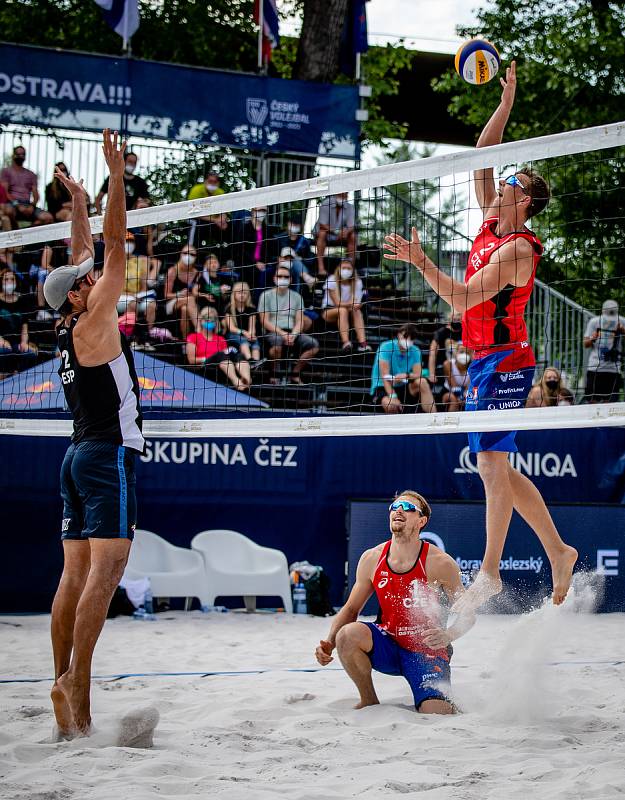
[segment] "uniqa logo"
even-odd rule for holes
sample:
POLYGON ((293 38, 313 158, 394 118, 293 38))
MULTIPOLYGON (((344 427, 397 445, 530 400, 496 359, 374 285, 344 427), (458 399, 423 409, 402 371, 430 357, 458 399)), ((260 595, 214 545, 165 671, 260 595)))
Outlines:
MULTIPOLYGON (((520 472, 530 476, 543 476, 548 478, 569 476, 577 479, 578 475, 571 454, 567 453, 562 457, 552 452, 543 453, 533 452, 521 453, 509 453, 509 460, 512 466, 520 472)), ((471 459, 471 454, 468 447, 464 447, 459 454, 459 466, 454 469, 454 473, 461 474, 478 474, 477 464, 471 459)))

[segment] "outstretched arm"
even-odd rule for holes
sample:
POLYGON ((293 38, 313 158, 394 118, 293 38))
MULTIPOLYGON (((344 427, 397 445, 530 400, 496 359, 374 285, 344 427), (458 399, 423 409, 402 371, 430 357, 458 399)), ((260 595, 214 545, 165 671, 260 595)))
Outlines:
POLYGON ((105 246, 105 257, 102 277, 98 280, 89 296, 88 310, 92 312, 101 307, 106 311, 114 309, 123 290, 126 266, 125 248, 126 218, 125 190, 123 181, 124 167, 123 153, 127 144, 123 141, 118 148, 118 132, 112 135, 108 128, 103 133, 103 152, 110 171, 108 201, 103 224, 103 231, 105 246))
MULTIPOLYGON (((504 131, 514 103, 516 88, 516 62, 512 61, 510 65, 506 70, 506 78, 499 78, 503 89, 500 103, 482 131, 477 143, 477 148, 498 144, 502 142, 504 131)), ((486 219, 491 213, 491 208, 495 201, 496 192, 493 169, 476 170, 474 174, 474 183, 477 199, 486 219)))
POLYGON ((384 257, 391 260, 407 261, 415 266, 438 295, 456 311, 463 312, 490 299, 507 286, 525 286, 531 276, 533 268, 533 253, 532 246, 526 239, 514 240, 502 246, 495 252, 486 266, 475 273, 466 284, 457 281, 437 267, 423 251, 416 228, 412 227, 412 238, 410 242, 397 234, 391 234, 385 237, 385 246, 391 252, 385 252, 384 257))
MULTIPOLYGON (((445 629, 439 628, 431 628, 423 632, 423 639, 427 646, 435 649, 448 646, 452 642, 461 637, 472 628, 476 620, 474 611, 470 610, 463 613, 459 613, 452 626, 445 629)), ((458 566, 454 560, 447 554, 440 554, 444 557, 439 560, 433 572, 428 569, 428 574, 436 580, 446 594, 451 605, 463 595, 465 591, 458 566)))
POLYGON ((87 194, 81 178, 78 182, 57 169, 54 176, 70 191, 72 199, 71 239, 72 261, 74 265, 79 265, 89 258, 93 258, 94 254, 93 240, 88 220, 87 205, 87 194))

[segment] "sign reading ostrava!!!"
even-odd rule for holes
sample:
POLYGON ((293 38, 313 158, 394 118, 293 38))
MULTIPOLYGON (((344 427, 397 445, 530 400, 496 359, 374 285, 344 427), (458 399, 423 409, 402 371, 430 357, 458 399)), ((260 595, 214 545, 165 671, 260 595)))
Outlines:
POLYGON ((358 157, 359 126, 355 119, 358 102, 358 87, 283 80, 233 72, 225 72, 158 63, 14 45, 2 44, 0 48, 0 122, 48 127, 98 131, 108 127, 147 137, 268 150, 352 158, 358 157))

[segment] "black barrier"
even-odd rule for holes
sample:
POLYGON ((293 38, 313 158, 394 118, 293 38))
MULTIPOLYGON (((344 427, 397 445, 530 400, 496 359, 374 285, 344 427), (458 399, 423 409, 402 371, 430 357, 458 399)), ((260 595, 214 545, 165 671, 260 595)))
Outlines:
MULTIPOLYGON (((567 542, 578 549, 579 559, 576 569, 600 574, 601 580, 595 582, 599 591, 597 610, 603 612, 625 610, 625 578, 621 561, 625 528, 625 505, 609 505, 550 504, 549 509, 555 524, 567 542)), ((501 600, 492 602, 492 611, 513 612, 536 605, 551 591, 550 566, 540 543, 529 526, 514 512, 500 566, 505 591, 501 600)), ((447 552, 454 558, 466 579, 480 567, 485 541, 484 503, 447 502, 431 503, 432 515, 421 536, 447 552)), ((358 560, 364 551, 390 538, 388 500, 351 500, 348 505, 348 587, 353 586, 358 560)), ((378 606, 373 596, 365 608, 365 613, 374 614, 378 606)))

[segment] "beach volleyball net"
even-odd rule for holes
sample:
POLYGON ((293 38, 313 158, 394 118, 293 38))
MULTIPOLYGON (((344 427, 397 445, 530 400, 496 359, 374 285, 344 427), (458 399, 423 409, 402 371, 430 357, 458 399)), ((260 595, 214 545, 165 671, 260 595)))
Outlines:
MULTIPOLYGON (((613 300, 625 311, 625 123, 615 124, 391 164, 324 177, 129 211, 126 287, 118 308, 119 328, 133 343, 147 430, 176 435, 343 435, 621 425, 623 418, 621 324, 602 314, 604 301, 613 300), (530 224, 545 247, 526 314, 528 338, 537 358, 536 383, 549 366, 556 369, 566 393, 545 400, 554 407, 462 414, 467 369, 461 330, 450 318, 450 310, 411 264, 384 259, 384 237, 393 232, 408 238, 414 225, 429 258, 462 283, 474 236, 483 221, 471 181, 474 170, 493 167, 496 180, 526 167, 541 173, 551 185, 552 202, 530 224), (400 413, 386 413, 381 398, 388 358, 400 336, 413 342, 407 374, 392 375, 400 413), (605 403, 584 404, 589 360, 595 354, 617 377, 605 403), (418 374, 428 383, 425 390, 410 391, 418 374), (594 343, 584 347, 589 329, 594 343)), ((15 434, 39 429, 64 436, 70 429, 59 378, 54 327, 58 317, 45 304, 41 286, 48 272, 72 258, 69 222, 0 232, 0 254, 3 259, 0 313, 0 379, 1 429, 15 434)), ((97 277, 103 266, 102 217, 91 217, 97 277)))

